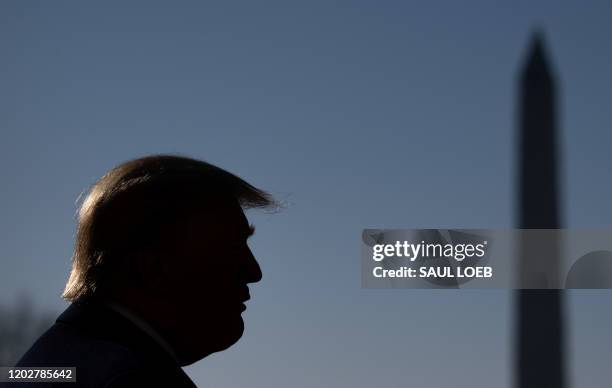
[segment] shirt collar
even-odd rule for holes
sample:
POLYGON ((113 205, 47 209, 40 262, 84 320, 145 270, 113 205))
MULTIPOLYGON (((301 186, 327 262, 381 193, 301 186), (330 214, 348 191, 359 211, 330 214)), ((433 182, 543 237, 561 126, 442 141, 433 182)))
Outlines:
POLYGON ((131 322, 136 326, 146 333, 178 363, 178 359, 173 349, 167 341, 163 337, 163 336, 141 317, 128 308, 121 304, 114 301, 106 300, 105 304, 114 311, 118 313, 131 322))

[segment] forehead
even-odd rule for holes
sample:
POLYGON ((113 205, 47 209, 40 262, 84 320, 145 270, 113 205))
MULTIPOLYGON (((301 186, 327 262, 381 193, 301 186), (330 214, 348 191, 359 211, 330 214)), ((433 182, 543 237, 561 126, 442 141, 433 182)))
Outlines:
POLYGON ((202 233, 218 237, 223 236, 234 237, 238 237, 249 233, 250 229, 247 219, 240 205, 235 200, 219 199, 213 199, 204 203, 198 204, 188 209, 183 222, 181 222, 188 232, 195 233, 202 238, 202 233))

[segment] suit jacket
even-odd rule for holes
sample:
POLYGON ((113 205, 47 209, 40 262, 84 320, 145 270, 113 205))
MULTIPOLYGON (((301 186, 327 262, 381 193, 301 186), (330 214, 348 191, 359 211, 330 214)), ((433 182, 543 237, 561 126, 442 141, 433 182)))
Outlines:
MULTIPOLYGON (((92 299, 71 304, 58 318, 55 324, 39 338, 18 363, 17 366, 63 367, 76 367, 76 383, 58 383, 57 387, 81 388, 160 387, 196 387, 170 354, 163 349, 155 340, 125 317, 98 301, 92 299)), ((57 384, 23 383, 23 386, 31 388, 39 386, 50 387, 57 384)), ((21 385, 13 383, 5 385, 13 388, 21 385)))

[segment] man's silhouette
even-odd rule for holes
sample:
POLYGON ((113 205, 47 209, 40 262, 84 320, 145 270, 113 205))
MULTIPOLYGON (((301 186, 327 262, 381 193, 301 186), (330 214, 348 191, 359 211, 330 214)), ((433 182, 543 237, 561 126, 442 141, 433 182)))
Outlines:
POLYGON ((62 297, 73 303, 19 361, 18 366, 75 366, 77 382, 70 387, 132 387, 145 386, 188 387, 195 386, 181 368, 232 345, 242 336, 244 325, 241 315, 249 298, 248 283, 258 282, 263 275, 246 242, 253 231, 242 210, 247 208, 272 206, 275 202, 269 195, 228 172, 204 162, 182 157, 161 155, 133 160, 115 167, 94 185, 80 207, 72 271, 62 297))

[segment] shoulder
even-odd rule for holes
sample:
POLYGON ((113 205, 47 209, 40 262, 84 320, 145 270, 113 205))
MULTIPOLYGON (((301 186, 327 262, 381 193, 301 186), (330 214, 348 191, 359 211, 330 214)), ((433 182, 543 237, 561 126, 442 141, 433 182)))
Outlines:
POLYGON ((52 327, 43 334, 32 346, 21 359, 17 365, 22 366, 87 366, 88 364, 99 365, 101 361, 107 361, 109 358, 131 364, 131 361, 134 357, 130 350, 126 347, 116 343, 93 338, 77 331, 61 323, 55 323, 52 327))
POLYGON ((45 333, 39 338, 16 365, 22 367, 76 367, 77 387, 92 387, 103 386, 104 382, 111 380, 113 377, 142 365, 142 361, 129 349, 119 344, 89 337, 60 323, 56 323, 45 333))
POLYGON ((190 381, 175 360, 162 349, 144 332, 120 315, 98 303, 74 303, 60 316, 55 324, 39 338, 19 362, 17 366, 60 367, 76 367, 77 387, 122 387, 136 381, 141 382, 130 386, 170 386, 185 387, 194 385, 180 385, 181 382, 190 381))

